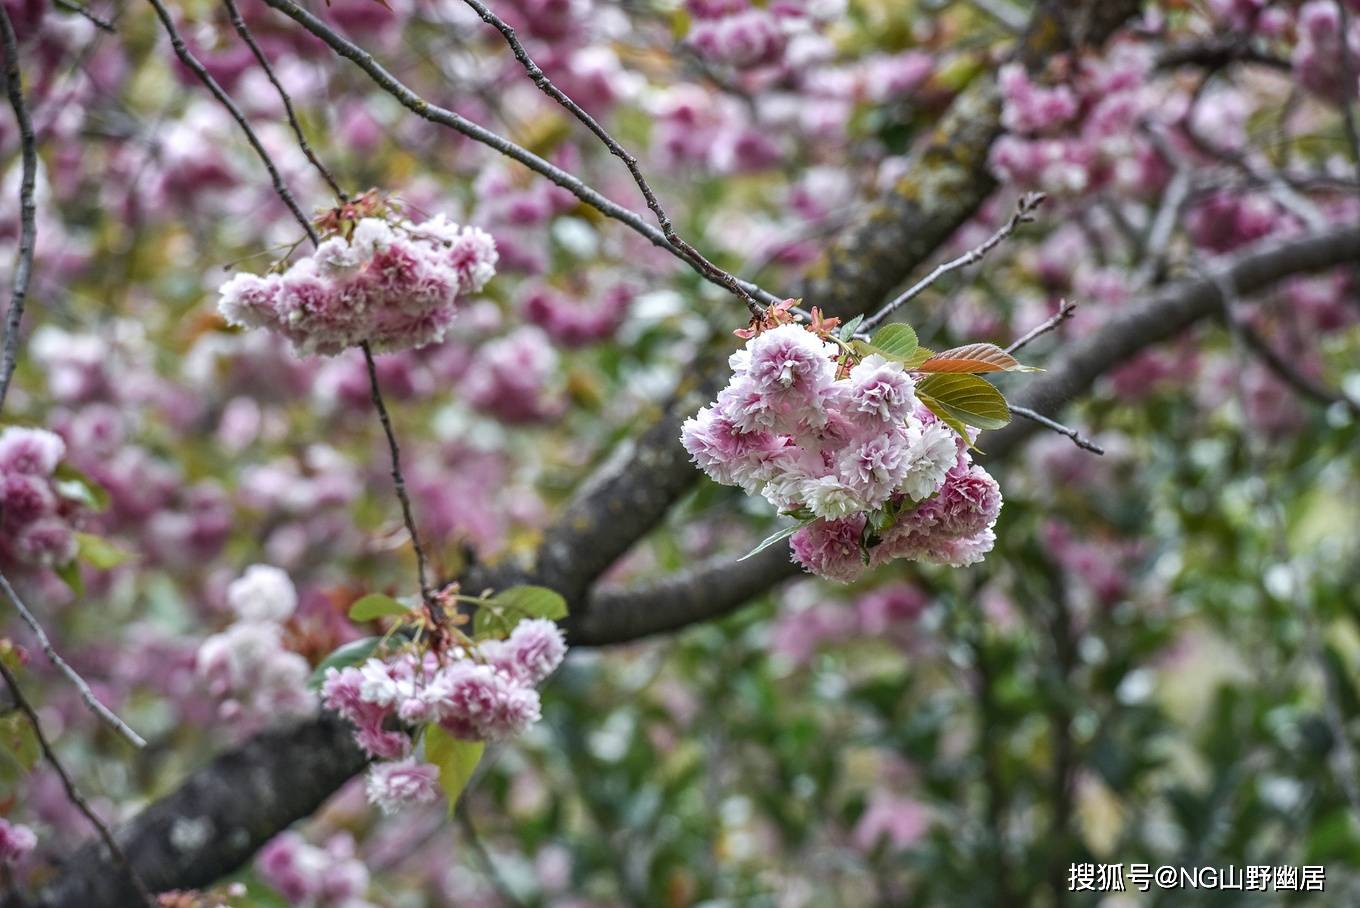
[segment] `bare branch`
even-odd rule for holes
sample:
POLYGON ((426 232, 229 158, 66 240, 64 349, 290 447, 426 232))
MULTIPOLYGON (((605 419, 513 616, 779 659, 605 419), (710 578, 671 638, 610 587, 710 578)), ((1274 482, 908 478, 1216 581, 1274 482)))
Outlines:
POLYGON ((348 202, 348 196, 342 189, 333 174, 318 158, 309 144, 296 113, 289 95, 277 77, 272 66, 242 17, 234 0, 224 0, 231 21, 238 34, 248 46, 277 93, 285 109, 287 119, 298 141, 300 148, 308 160, 332 189, 341 202, 348 202))
POLYGON ((7 11, 0 5, 0 47, 4 52, 6 90, 20 133, 22 173, 19 195, 20 211, 20 240, 11 282, 11 295, 4 336, 3 363, 0 367, 0 410, 3 406, 14 372, 17 367, 22 317, 31 279, 36 240, 36 207, 34 198, 37 166, 36 141, 30 117, 23 97, 17 38, 7 11))
POLYGON ((1022 417, 1069 438, 1079 447, 1098 455, 1106 453, 1103 448, 1081 435, 1074 429, 1025 407, 1012 404, 1008 406, 1012 413, 1022 417))
POLYGON ((1060 301, 1058 312, 1023 335, 1006 348, 1005 352, 1013 354, 1039 337, 1055 329, 1072 316, 1076 309, 1076 305, 1064 299, 1060 301))
POLYGON ((268 172, 275 191, 304 230, 314 246, 319 243, 319 238, 310 220, 301 210, 291 192, 284 183, 276 165, 240 109, 215 79, 188 49, 179 33, 169 12, 161 0, 149 0, 168 35, 176 55, 198 78, 238 124, 268 172))
POLYGON ((1156 62, 1156 68, 1162 70, 1174 69, 1184 66, 1198 66, 1212 71, 1220 69, 1234 62, 1239 62, 1262 66, 1287 73, 1292 69, 1290 61, 1253 46, 1250 41, 1240 37, 1212 38, 1169 48, 1161 53, 1156 62))
POLYGON ((25 604, 4 575, 0 573, 0 587, 33 633, 50 662, 58 669, 79 692, 82 699, 90 710, 132 744, 139 748, 146 747, 146 741, 111 710, 97 699, 87 683, 58 653, 39 622, 25 604))
MULTIPOLYGON (((372 55, 344 37, 292 0, 264 0, 267 4, 292 19, 362 70, 383 90, 421 118, 456 131, 520 163, 570 192, 583 202, 604 214, 628 226, 648 239, 652 244, 669 251, 693 266, 706 279, 726 288, 726 284, 705 272, 682 254, 661 229, 652 225, 636 212, 614 203, 578 178, 519 145, 447 109, 427 101, 399 80, 374 59, 372 55)), ((742 291, 765 305, 779 304, 783 300, 749 282, 733 278, 742 291)))
POLYGON ((1006 223, 981 244, 954 259, 939 265, 923 278, 884 306, 861 323, 860 332, 866 334, 908 301, 914 298, 949 273, 977 262, 1013 233, 1020 225, 1034 221, 1033 213, 1046 198, 1043 193, 1027 193, 1018 200, 1015 211, 1006 223))
POLYGON ((396 494, 400 504, 404 523, 411 540, 417 559, 418 580, 423 602, 437 625, 442 618, 442 609, 437 605, 428 579, 427 560, 414 517, 401 466, 399 445, 381 391, 374 358, 370 344, 366 340, 360 344, 365 361, 370 387, 370 396, 383 427, 389 450, 392 478, 396 494))
POLYGON ((0 672, 17 706, 29 722, 44 757, 59 777, 68 799, 87 820, 94 826, 101 841, 136 892, 139 900, 145 905, 155 908, 156 901, 107 827, 92 810, 73 782, 70 775, 53 750, 42 728, 38 715, 26 697, 9 667, 0 659, 0 672))
POLYGON ((666 238, 684 258, 708 279, 726 288, 746 305, 755 317, 761 314, 760 306, 735 277, 711 262, 677 234, 669 217, 640 169, 637 158, 625 148, 587 112, 555 85, 529 56, 512 27, 498 17, 480 0, 464 0, 480 17, 499 31, 535 85, 565 108, 599 138, 612 154, 624 163, 642 194, 648 207, 654 214, 666 238))
MULTIPOLYGON (((1045 373, 1033 376, 1014 397, 1014 403, 1046 415, 1055 414, 1061 406, 1084 392, 1101 374, 1141 349, 1177 335, 1191 324, 1219 313, 1221 305, 1220 289, 1211 277, 1196 277, 1168 284, 1114 312, 1100 330, 1064 346, 1060 355, 1048 363, 1045 373)), ((1240 293, 1256 292, 1287 276, 1321 270, 1360 259, 1360 225, 1348 225, 1285 240, 1266 240, 1212 265, 1213 269, 1229 276, 1240 293)), ((1037 423, 1016 422, 987 436, 987 460, 1003 458, 1037 429, 1037 423)))
POLYGON ((116 33, 116 29, 111 22, 95 14, 85 6, 69 0, 53 0, 54 4, 60 8, 78 14, 89 21, 100 30, 111 34, 116 33))

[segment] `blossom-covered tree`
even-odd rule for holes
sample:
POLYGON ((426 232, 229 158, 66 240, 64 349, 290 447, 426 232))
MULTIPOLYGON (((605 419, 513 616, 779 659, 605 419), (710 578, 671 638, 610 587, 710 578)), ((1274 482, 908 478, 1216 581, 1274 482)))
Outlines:
POLYGON ((6 113, 0 120, 0 261, 7 293, 0 359, 0 900, 18 906, 758 905, 1084 905, 1075 868, 1128 864, 1265 867, 1278 893, 1290 867, 1327 866, 1325 904, 1355 903, 1360 844, 1356 614, 1360 311, 1360 4, 1347 0, 889 2, 885 0, 224 0, 218 3, 0 0, 6 113))

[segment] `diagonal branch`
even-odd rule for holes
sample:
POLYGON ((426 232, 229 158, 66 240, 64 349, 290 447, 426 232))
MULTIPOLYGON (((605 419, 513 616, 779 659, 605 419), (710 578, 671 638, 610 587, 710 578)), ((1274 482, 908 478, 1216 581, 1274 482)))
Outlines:
POLYGON ((67 679, 77 690, 88 708, 103 721, 136 747, 141 748, 146 747, 146 741, 111 710, 97 699, 87 683, 64 659, 55 649, 44 629, 4 575, 0 572, 0 587, 35 637, 48 659, 67 679))
MULTIPOLYGON (((657 246, 667 250, 689 263, 706 279, 726 288, 727 284, 685 257, 660 229, 650 224, 638 213, 613 202, 578 178, 519 145, 447 109, 427 101, 395 77, 366 51, 343 36, 292 0, 264 0, 267 4, 290 18, 331 47, 336 53, 352 62, 368 75, 377 86, 418 116, 428 121, 454 130, 520 163, 570 192, 587 205, 628 226, 657 246)), ((732 278, 743 293, 767 305, 778 303, 783 300, 749 282, 732 278)))
POLYGON ((863 321, 860 326, 860 332, 867 334, 899 308, 919 295, 949 273, 979 262, 993 249, 1014 233, 1019 226, 1034 221, 1033 213, 1045 199, 1044 193, 1027 193, 1018 200, 1014 213, 1006 222, 982 243, 954 259, 940 264, 928 274, 863 321))
POLYGON ((239 126, 269 174, 274 190, 304 230, 314 247, 319 243, 319 238, 310 220, 302 211, 293 195, 284 182, 276 165, 268 152, 238 106, 197 58, 189 51, 177 29, 169 12, 161 0, 149 0, 169 37, 174 51, 184 65, 191 70, 239 126))
POLYGON ((105 823, 94 813, 52 748, 35 710, 26 697, 9 667, 0 659, 0 673, 16 705, 28 721, 44 757, 57 775, 68 799, 96 830, 100 845, 105 849, 117 866, 119 883, 130 891, 129 897, 150 908, 155 908, 156 901, 105 823))
POLYGON ((610 152, 624 163, 642 194, 648 207, 654 214, 666 238, 684 258, 708 279, 726 288, 746 305, 753 315, 759 317, 761 313, 760 306, 733 275, 718 267, 677 234, 669 217, 640 169, 637 158, 625 148, 587 112, 556 86, 530 57, 518 38, 514 28, 498 17, 480 0, 464 0, 480 17, 499 31, 524 69, 536 86, 566 109, 600 139, 610 152))
POLYGON ((332 173, 319 159, 309 144, 293 106, 291 98, 278 78, 271 64, 246 24, 234 0, 224 0, 232 25, 242 39, 246 43, 265 74, 275 89, 284 107, 287 119, 295 135, 301 151, 330 187, 342 203, 349 200, 332 173))

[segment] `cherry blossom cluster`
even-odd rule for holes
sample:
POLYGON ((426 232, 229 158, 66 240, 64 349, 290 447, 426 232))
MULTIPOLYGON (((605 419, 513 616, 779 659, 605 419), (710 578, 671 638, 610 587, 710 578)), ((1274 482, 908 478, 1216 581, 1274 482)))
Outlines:
POLYGON ((743 69, 780 62, 787 44, 787 36, 779 14, 773 10, 750 6, 743 0, 691 0, 689 10, 696 20, 687 37, 687 41, 703 57, 712 62, 743 69))
POLYGON ((355 740, 367 753, 381 760, 370 769, 366 790, 371 801, 390 813, 404 804, 434 801, 439 796, 438 767, 416 761, 412 755, 413 739, 407 730, 433 724, 460 741, 499 742, 521 734, 541 718, 537 686, 560 665, 566 650, 563 634, 554 622, 544 619, 527 619, 519 622, 505 640, 485 640, 469 650, 459 647, 442 654, 402 652, 388 658, 371 658, 358 667, 328 668, 322 689, 325 705, 355 725, 355 740))
POLYGON ((546 287, 533 289, 524 296, 521 309, 526 319, 540 326, 557 343, 567 347, 579 347, 608 339, 614 334, 626 315, 636 295, 636 291, 627 284, 619 284, 604 292, 598 300, 586 301, 575 299, 562 292, 546 287))
POLYGON ((195 668, 198 679, 219 702, 219 716, 225 720, 259 724, 281 718, 313 715, 318 701, 306 686, 310 668, 305 658, 287 647, 284 625, 295 612, 298 602, 297 591, 287 573, 270 565, 253 565, 227 587, 227 601, 237 620, 225 630, 204 640, 198 650, 195 668))
POLYGON ((810 521, 792 536, 793 555, 806 569, 826 578, 847 582, 858 578, 868 565, 904 558, 960 565, 979 560, 995 542, 992 528, 1002 501, 996 482, 982 468, 971 463, 967 442, 916 399, 914 378, 903 364, 874 353, 851 365, 841 348, 798 324, 784 324, 756 334, 729 360, 734 374, 715 402, 682 425, 682 442, 697 464, 714 480, 762 495, 781 512, 810 521))
POLYGON ((335 834, 322 846, 312 845, 296 832, 284 832, 268 842, 261 850, 255 864, 259 876, 295 906, 349 908, 374 908, 373 904, 363 898, 371 883, 368 869, 356 855, 356 846, 352 835, 343 832, 335 834))
POLYGON ((989 164, 1002 181, 1060 196, 1067 196, 1107 187, 1130 193, 1147 192, 1163 185, 1170 173, 1155 147, 1138 132, 1138 122, 1153 114, 1173 111, 1166 98, 1150 87, 1154 60, 1146 48, 1136 45, 1120 45, 1103 61, 1087 61, 1067 84, 1047 87, 1035 81, 1018 62, 1003 66, 999 79, 1003 102, 1002 122, 1009 131, 992 146, 989 164))
POLYGON ((71 522, 82 505, 65 494, 60 480, 54 475, 66 452, 66 444, 58 434, 42 429, 11 426, 0 431, 0 562, 36 569, 56 567, 72 562, 77 552, 77 542, 71 522))
POLYGON ((557 371, 559 357, 544 331, 533 325, 525 325, 501 337, 483 344, 475 353, 462 383, 462 393, 474 407, 506 423, 519 424, 541 422, 558 416, 566 403, 551 382, 557 371))
POLYGON ((36 846, 38 840, 30 827, 0 818, 0 865, 14 865, 23 861, 36 846))
POLYGON ((333 355, 367 340, 378 351, 393 351, 419 347, 442 340, 453 320, 459 295, 479 292, 494 274, 498 256, 493 238, 477 227, 461 227, 439 215, 419 224, 364 216, 343 232, 325 239, 312 254, 297 260, 283 272, 260 275, 239 272, 220 288, 219 310, 231 325, 266 328, 285 336, 299 354, 333 355))
POLYGON ((1339 5, 1331 0, 1311 0, 1299 8, 1296 27, 1298 39, 1291 55, 1291 61, 1298 83, 1322 97, 1339 104, 1346 103, 1354 96, 1360 77, 1351 61, 1360 59, 1360 20, 1354 7, 1349 19, 1349 29, 1344 31, 1339 5))

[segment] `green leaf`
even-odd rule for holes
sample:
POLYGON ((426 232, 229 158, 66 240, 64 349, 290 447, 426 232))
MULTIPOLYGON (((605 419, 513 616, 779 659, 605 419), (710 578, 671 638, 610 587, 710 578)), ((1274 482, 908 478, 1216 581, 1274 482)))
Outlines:
POLYGON ((327 669, 332 668, 340 669, 360 663, 368 659, 378 646, 382 638, 375 636, 349 642, 339 647, 317 665, 308 681, 308 688, 317 689, 323 683, 327 669))
POLYGON ((64 564, 54 566, 53 570, 68 588, 78 597, 82 596, 84 591, 82 577, 78 560, 73 559, 64 564))
POLYGON ((60 496, 80 503, 93 510, 103 510, 108 507, 110 500, 108 492, 101 486, 81 471, 72 466, 67 461, 61 461, 53 474, 54 484, 60 496))
POLYGON ((558 593, 542 586, 522 585, 509 588, 500 592, 490 600, 494 606, 532 618, 544 618, 556 621, 567 617, 568 611, 566 600, 558 593))
POLYGON ((97 569, 106 570, 117 566, 133 558, 132 553, 120 548, 108 540, 95 534, 77 531, 75 534, 78 545, 77 558, 97 569))
POLYGON ((446 796, 450 815, 455 809, 458 799, 471 777, 484 751, 484 742, 459 740, 450 735, 437 725, 430 725, 425 733, 424 742, 426 760, 439 768, 439 783, 446 796))
POLYGON ((859 326, 865 320, 862 314, 855 317, 841 327, 839 331, 838 336, 841 340, 847 342, 851 340, 859 326))
POLYGON ((372 593, 362 597, 351 605, 348 615, 351 620, 357 622, 368 622, 380 617, 389 616, 393 617, 404 616, 409 613, 409 609, 391 597, 380 593, 372 593))
POLYGON ((934 412, 958 431, 957 422, 981 429, 999 429, 1010 422, 1010 411, 1001 393, 988 382, 974 375, 964 374, 939 373, 929 375, 916 385, 918 397, 934 412))
POLYGON ((784 527, 765 539, 749 552, 741 557, 738 561, 743 561, 787 538, 811 521, 804 521, 793 525, 784 527))
POLYGON ((869 343, 886 357, 899 361, 904 361, 916 351, 919 345, 917 334, 909 325, 898 323, 885 326, 874 333, 869 343))

